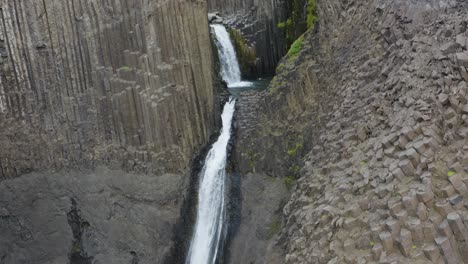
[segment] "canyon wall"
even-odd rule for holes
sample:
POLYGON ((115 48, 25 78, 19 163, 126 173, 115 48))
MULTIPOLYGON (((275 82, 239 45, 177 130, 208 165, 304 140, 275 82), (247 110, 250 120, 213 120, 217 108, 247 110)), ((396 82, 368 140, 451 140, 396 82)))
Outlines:
POLYGON ((280 0, 271 1, 267 0, 250 1, 244 0, 230 0, 226 1, 208 0, 208 8, 210 12, 219 12, 226 17, 225 22, 228 26, 241 32, 242 36, 246 39, 247 45, 255 51, 257 60, 255 61, 256 68, 245 74, 250 78, 267 75, 273 75, 277 64, 286 51, 286 44, 284 40, 284 33, 282 29, 278 28, 278 23, 283 21, 285 16, 284 5, 284 1, 280 0))
POLYGON ((243 123, 249 130, 241 130, 236 154, 245 172, 252 171, 283 177, 286 183, 292 185, 290 201, 282 208, 282 223, 276 237, 270 240, 272 249, 260 263, 466 263, 468 251, 466 234, 468 226, 467 195, 468 178, 467 147, 468 133, 467 75, 468 60, 466 3, 462 1, 393 1, 392 0, 317 1, 318 23, 303 36, 296 54, 288 54, 279 65, 277 74, 268 91, 255 100, 255 108, 247 102, 238 115, 253 116, 247 111, 254 108, 259 114, 255 121, 243 123))
POLYGON ((191 168, 200 164, 192 161, 216 129, 219 103, 216 99, 216 77, 213 73, 215 62, 210 41, 206 1, 178 0, 112 0, 108 1, 86 0, 5 0, 0 2, 0 231, 0 262, 8 264, 31 263, 133 263, 166 263, 173 255, 177 235, 181 226, 188 227, 192 224, 184 222, 190 189, 191 168))
POLYGON ((206 3, 202 1, 151 1, 137 0, 101 2, 89 0, 67 1, 52 0, 42 1, 23 1, 9 0, 3 1, 0 31, 1 66, 0 71, 0 145, 0 178, 12 177, 40 169, 59 168, 73 166, 80 167, 98 162, 114 161, 129 169, 139 169, 158 173, 186 171, 194 151, 206 143, 214 127, 215 109, 211 48, 206 15, 206 3))

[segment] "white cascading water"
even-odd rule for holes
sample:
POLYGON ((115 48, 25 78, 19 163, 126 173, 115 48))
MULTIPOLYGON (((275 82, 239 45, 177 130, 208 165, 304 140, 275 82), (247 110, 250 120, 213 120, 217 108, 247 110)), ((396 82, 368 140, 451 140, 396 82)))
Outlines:
POLYGON ((216 43, 218 50, 219 58, 221 66, 221 75, 223 79, 227 84, 229 88, 242 87, 246 87, 251 86, 251 82, 241 81, 241 75, 239 63, 236 54, 235 50, 228 33, 226 29, 223 25, 219 24, 214 24, 210 26, 213 28, 217 40, 216 43))
POLYGON ((215 142, 207 155, 203 169, 200 175, 200 184, 198 196, 198 205, 195 229, 186 261, 187 264, 211 264, 215 263, 218 251, 223 238, 223 227, 225 219, 225 168, 227 160, 227 148, 231 133, 231 128, 233 116, 235 109, 235 99, 230 98, 229 102, 224 106, 222 117, 222 128, 221 133, 217 141, 215 142))

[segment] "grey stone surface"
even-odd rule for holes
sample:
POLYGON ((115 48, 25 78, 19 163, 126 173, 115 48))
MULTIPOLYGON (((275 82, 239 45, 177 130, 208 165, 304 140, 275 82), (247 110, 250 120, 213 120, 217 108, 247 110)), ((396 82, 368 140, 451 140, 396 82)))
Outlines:
POLYGON ((76 4, 60 0, 37 1, 33 0, 5 0, 1 2, 4 20, 0 32, 1 40, 8 42, 8 60, 0 66, 1 83, 0 90, 0 179, 17 176, 35 170, 90 167, 96 163, 118 162, 128 170, 150 171, 159 174, 168 172, 185 174, 194 153, 207 143, 209 137, 215 129, 216 105, 212 55, 207 18, 207 5, 205 1, 164 0, 146 1, 129 0, 124 3, 116 0, 106 1, 86 0, 76 4), (35 48, 38 42, 42 43, 39 48, 35 48))
POLYGON ((462 53, 456 53, 456 55, 455 56, 457 61, 459 65, 464 67, 468 67, 468 52, 464 52, 462 53))
POLYGON ((448 238, 446 237, 438 237, 435 241, 442 253, 446 263, 447 263, 451 264, 460 263, 460 259, 457 253, 452 247, 448 238))
POLYGON ((281 176, 289 175, 282 168, 299 159, 286 156, 295 139, 301 139, 307 151, 303 152, 299 162, 303 162, 297 187, 283 210, 286 225, 279 240, 286 249, 285 263, 462 263, 458 255, 464 254, 464 243, 456 239, 446 217, 454 212, 466 215, 465 177, 467 172, 465 163, 467 118, 463 110, 467 96, 466 71, 463 59, 465 47, 461 38, 467 34, 465 11, 468 3, 461 1, 374 1, 354 0, 346 1, 316 1, 319 12, 319 32, 310 31, 305 34, 301 51, 295 59, 289 57, 279 65, 276 77, 260 102, 260 116, 255 129, 241 141, 242 151, 254 148, 258 158, 256 170, 275 171, 281 176), (351 215, 350 208, 357 202, 363 211, 351 215), (369 232, 369 247, 359 239, 369 232), (386 225, 388 217, 394 218, 395 224, 386 225), (461 182, 454 176, 452 170, 460 175, 461 182), (366 127, 366 137, 358 130, 366 127))
POLYGON ((288 192, 285 183, 280 179, 275 179, 264 175, 256 174, 248 174, 242 176, 241 183, 242 208, 240 219, 239 228, 232 238, 232 242, 228 250, 229 256, 228 263, 271 263, 275 261, 275 255, 282 249, 274 247, 275 237, 282 229, 282 208, 288 196, 288 192))
POLYGON ((448 42, 450 43, 446 43, 441 46, 441 50, 443 54, 447 54, 455 52, 461 46, 456 42, 448 42))
POLYGON ((0 218, 0 257, 5 264, 15 264, 70 263, 69 257, 75 254, 76 259, 71 263, 162 263, 172 247, 173 227, 179 217, 182 198, 188 183, 186 176, 170 174, 160 175, 127 173, 121 170, 100 167, 93 171, 67 171, 55 173, 32 173, 9 180, 5 180, 0 183, 0 206, 2 214, 0 218), (90 262, 77 262, 80 260, 90 262), (76 217, 71 217, 74 212, 76 217), (134 262, 136 258, 140 262, 134 262))

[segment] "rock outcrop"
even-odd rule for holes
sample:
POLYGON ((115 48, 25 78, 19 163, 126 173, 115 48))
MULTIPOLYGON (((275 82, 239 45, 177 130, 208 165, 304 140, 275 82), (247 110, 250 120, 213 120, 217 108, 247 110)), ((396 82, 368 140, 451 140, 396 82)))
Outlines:
POLYGON ((0 263, 165 263, 173 253, 175 229, 184 218, 182 210, 188 198, 192 160, 216 129, 218 106, 214 81, 214 60, 210 42, 206 1, 166 0, 141 1, 137 0, 114 1, 77 0, 73 1, 51 0, 3 0, 0 7, 0 230, 0 263))
POLYGON ((466 108, 468 76, 466 72, 467 4, 462 1, 352 1, 317 1, 319 21, 315 28, 308 31, 302 41, 299 52, 285 57, 277 70, 277 76, 260 106, 258 121, 239 143, 238 156, 246 171, 253 166, 257 173, 268 173, 286 177, 295 171, 293 155, 306 156, 299 161, 298 178, 290 200, 283 210, 283 227, 275 246, 286 251, 284 257, 274 257, 278 263, 464 263, 467 259, 468 241, 465 236, 468 225, 468 211, 466 206, 468 125, 466 108))

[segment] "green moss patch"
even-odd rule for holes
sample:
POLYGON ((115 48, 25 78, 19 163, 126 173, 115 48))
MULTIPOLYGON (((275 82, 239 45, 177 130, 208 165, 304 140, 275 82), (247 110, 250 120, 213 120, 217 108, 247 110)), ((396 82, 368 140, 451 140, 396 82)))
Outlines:
POLYGON ((231 28, 227 30, 234 45, 235 50, 239 61, 240 67, 241 72, 243 76, 243 78, 247 78, 252 77, 253 72, 252 67, 255 67, 256 59, 256 52, 254 47, 250 47, 247 41, 238 30, 231 28))
POLYGON ((286 44, 289 48, 294 42, 294 41, 307 31, 308 29, 313 27, 318 20, 316 0, 290 0, 286 2, 286 21, 278 23, 278 28, 286 30, 285 31, 286 44))
POLYGON ((271 239, 274 235, 278 234, 281 230, 281 220, 279 218, 275 218, 270 225, 268 235, 268 239, 271 239))
POLYGON ((307 9, 307 28, 309 28, 313 27, 318 19, 316 11, 316 4, 315 0, 308 0, 307 9))
POLYGON ((289 58, 293 58, 295 57, 299 54, 302 49, 303 45, 303 41, 304 37, 302 36, 301 36, 292 44, 290 50, 289 48, 288 55, 291 57, 289 58))
POLYGON ((256 163, 258 160, 258 154, 253 152, 252 150, 247 150, 245 153, 247 156, 248 163, 251 170, 254 171, 256 164, 256 163))
POLYGON ((295 182, 295 178, 293 176, 289 176, 285 178, 284 181, 285 185, 288 190, 291 190, 294 185, 295 182))
POLYGON ((294 147, 290 149, 288 149, 287 154, 290 156, 295 156, 297 155, 299 151, 303 149, 303 144, 301 143, 296 143, 294 147))

